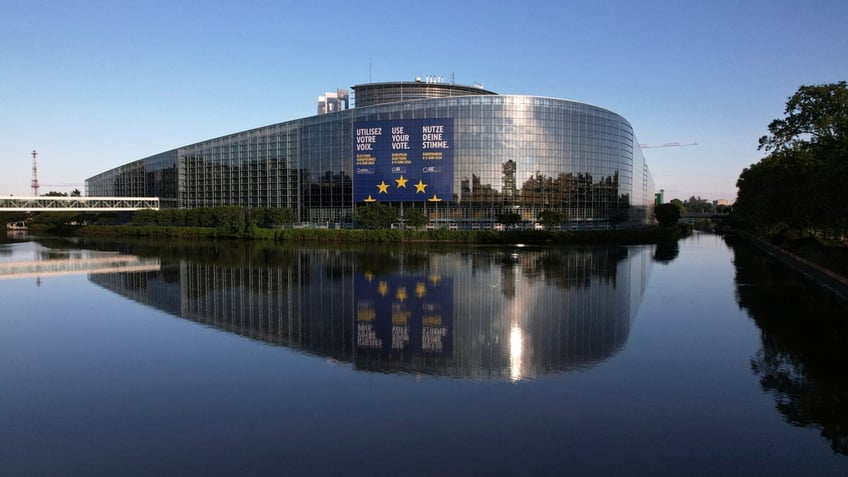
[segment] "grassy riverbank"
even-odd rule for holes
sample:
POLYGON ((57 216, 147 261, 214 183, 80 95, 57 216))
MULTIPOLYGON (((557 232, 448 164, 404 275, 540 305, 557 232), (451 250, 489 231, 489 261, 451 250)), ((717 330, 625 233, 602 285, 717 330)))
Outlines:
POLYGON ((536 244, 586 244, 609 243, 631 244, 664 242, 687 236, 691 233, 691 228, 685 226, 667 227, 647 227, 635 229, 580 231, 459 231, 443 229, 433 230, 343 229, 268 229, 253 227, 240 234, 228 233, 218 228, 204 227, 184 227, 143 225, 93 225, 79 228, 75 235, 94 237, 138 237, 172 239, 210 239, 214 238, 260 240, 270 240, 282 242, 365 243, 388 243, 421 242, 471 244, 509 244, 513 243, 536 244))

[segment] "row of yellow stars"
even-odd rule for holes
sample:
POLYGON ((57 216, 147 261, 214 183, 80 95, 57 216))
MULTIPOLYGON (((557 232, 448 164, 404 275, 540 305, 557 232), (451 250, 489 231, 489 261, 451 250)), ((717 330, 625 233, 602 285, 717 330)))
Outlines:
MULTIPOLYGON (((376 185, 378 189, 378 195, 383 193, 388 194, 388 189, 391 185, 387 184, 382 179, 381 183, 376 185)), ((416 188, 416 193, 425 193, 425 190, 428 184, 424 184, 421 179, 417 184, 413 184, 416 188)), ((406 183, 409 181, 401 175, 398 179, 395 179, 398 188, 407 188, 406 183)), ((432 202, 438 202, 442 200, 435 194, 428 201, 432 202)), ((375 202, 376 200, 370 194, 365 200, 365 202, 375 202)))
MULTIPOLYGON (((441 282, 442 278, 439 274, 434 273, 427 276, 427 280, 434 286, 439 286, 441 282)), ((363 273, 364 278, 369 282, 367 283, 372 283, 376 276, 373 272, 368 271, 363 273)))
MULTIPOLYGON (((396 288, 395 298, 401 302, 404 302, 408 297, 406 287, 402 286, 396 288)), ((426 287, 424 283, 420 282, 416 284, 415 291, 415 295, 420 299, 426 296, 426 287)), ((378 292, 380 295, 385 297, 389 291, 389 287, 386 282, 380 281, 378 285, 378 292)))
MULTIPOLYGON (((407 291, 405 286, 398 286, 396 290, 395 298, 402 302, 403 302, 408 298, 407 291)), ((380 295, 384 297, 389 293, 389 287, 388 282, 379 280, 377 290, 380 295)), ((424 297, 426 294, 426 285, 422 282, 417 282, 415 288, 415 294, 419 299, 424 297)), ((427 279, 436 287, 440 281, 441 277, 437 275, 432 275, 427 279)), ((373 279, 373 275, 369 273, 366 273, 366 277, 369 282, 373 279)))

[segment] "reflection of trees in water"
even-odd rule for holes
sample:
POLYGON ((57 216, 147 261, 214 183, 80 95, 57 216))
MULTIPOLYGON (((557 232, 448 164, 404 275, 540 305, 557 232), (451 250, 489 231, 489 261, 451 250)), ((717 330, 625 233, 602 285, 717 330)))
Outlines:
POLYGON ((800 427, 815 426, 821 429, 821 435, 827 439, 835 452, 848 456, 848 381, 844 378, 848 365, 848 307, 790 274, 781 266, 741 245, 735 245, 735 254, 737 299, 740 306, 748 311, 761 331, 762 348, 752 359, 752 371, 759 377, 762 388, 774 395, 776 407, 789 423, 800 427))
POLYGON ((679 253, 679 246, 677 240, 667 241, 657 243, 654 251, 653 260, 660 263, 667 264, 676 259, 679 253))
MULTIPOLYGON (((163 263, 190 260, 194 262, 224 266, 291 266, 297 263, 297 254, 294 248, 285 246, 273 241, 257 240, 194 240, 172 239, 165 240, 157 239, 152 240, 129 238, 122 238, 119 242, 112 239, 85 238, 83 242, 73 244, 72 248, 90 248, 100 250, 111 250, 143 257, 158 257, 163 263)), ((43 245, 53 248, 59 248, 57 244, 52 244, 42 241, 43 245)), ((70 246, 65 242, 64 247, 70 246)))
POLYGON ((598 279, 603 283, 616 285, 616 272, 618 263, 627 258, 627 250, 623 247, 612 247, 606 248, 589 247, 585 248, 548 249, 534 255, 524 264, 523 271, 528 277, 541 276, 544 281, 551 283, 560 288, 567 289, 577 287, 588 287, 593 279, 598 279))

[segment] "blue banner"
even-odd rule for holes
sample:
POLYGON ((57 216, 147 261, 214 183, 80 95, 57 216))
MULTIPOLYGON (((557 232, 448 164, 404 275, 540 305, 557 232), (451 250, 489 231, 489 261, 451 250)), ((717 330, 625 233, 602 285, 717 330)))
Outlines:
POLYGON ((359 121, 354 123, 354 202, 425 201, 430 202, 450 201, 453 197, 453 118, 448 118, 427 119, 359 121))

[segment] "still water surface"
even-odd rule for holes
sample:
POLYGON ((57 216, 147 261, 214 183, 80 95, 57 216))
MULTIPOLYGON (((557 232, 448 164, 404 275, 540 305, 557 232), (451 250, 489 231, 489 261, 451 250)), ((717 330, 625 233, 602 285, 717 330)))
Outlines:
POLYGON ((848 475, 848 381, 845 377, 848 309, 731 239, 698 233, 674 246, 564 248, 504 247, 426 248, 291 248, 251 243, 75 242, 45 239, 0 243, 0 472, 4 475, 224 475, 243 474, 328 475, 848 475))

